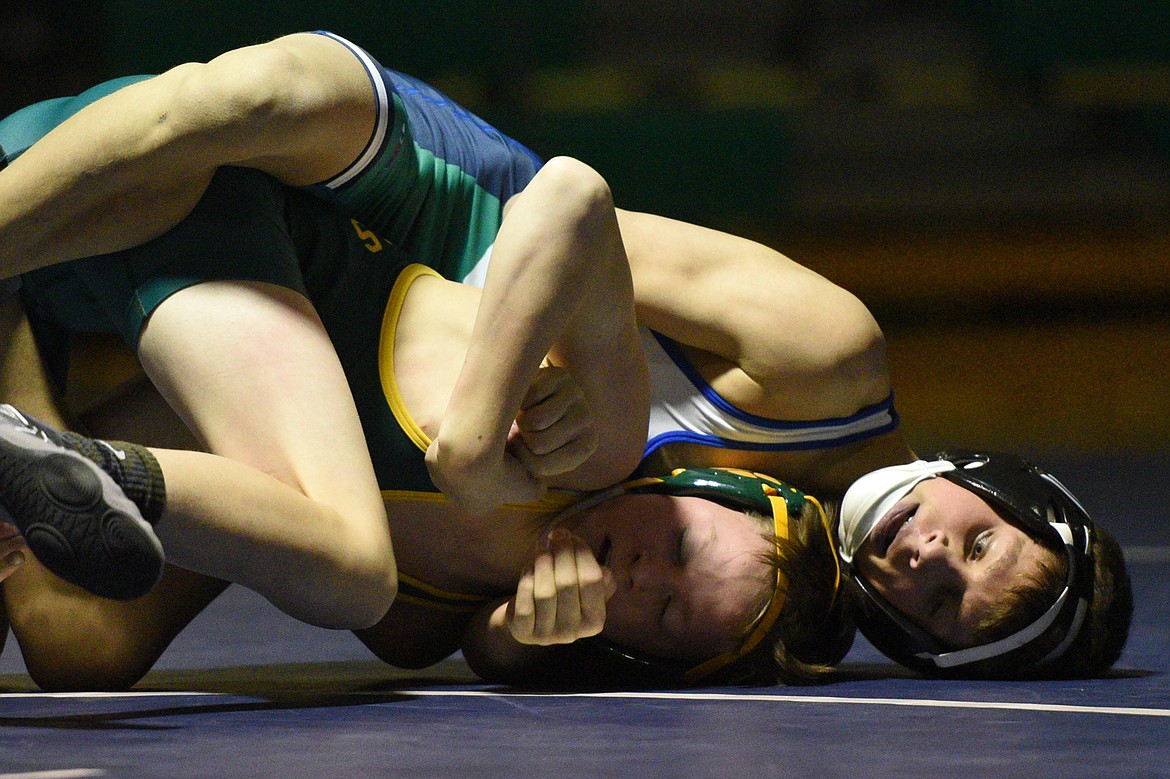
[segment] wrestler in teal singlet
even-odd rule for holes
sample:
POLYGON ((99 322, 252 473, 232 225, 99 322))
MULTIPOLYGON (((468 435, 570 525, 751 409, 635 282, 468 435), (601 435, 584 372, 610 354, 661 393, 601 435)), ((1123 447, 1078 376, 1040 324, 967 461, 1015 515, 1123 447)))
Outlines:
MULTIPOLYGON (((22 277, 22 295, 47 365, 60 385, 66 381, 68 346, 73 331, 117 332, 133 347, 149 315, 166 297, 184 287, 210 280, 263 281, 305 293, 320 313, 350 379, 382 489, 434 490, 416 446, 404 437, 388 408, 377 376, 378 335, 387 298, 400 269, 411 262, 425 264, 451 280, 462 281, 492 245, 502 219, 503 204, 531 180, 541 163, 533 153, 425 83, 383 67, 357 45, 323 32, 351 50, 367 70, 374 88, 379 120, 368 146, 350 168, 326 182, 302 190, 286 187, 256 171, 223 167, 191 215, 161 238, 131 250, 40 269, 22 277)), ((0 144, 12 159, 86 105, 127 85, 149 78, 143 75, 110 80, 76 96, 43 101, 0 120, 0 144)))

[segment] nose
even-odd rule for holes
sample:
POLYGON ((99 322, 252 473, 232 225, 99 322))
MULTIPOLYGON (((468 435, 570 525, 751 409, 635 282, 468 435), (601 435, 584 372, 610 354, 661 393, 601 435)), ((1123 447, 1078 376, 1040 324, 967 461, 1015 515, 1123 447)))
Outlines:
POLYGON ((638 552, 630 561, 627 567, 627 583, 630 590, 635 593, 654 592, 663 586, 662 572, 654 562, 652 556, 638 552))
POLYGON ((918 533, 916 548, 910 560, 910 567, 925 572, 949 568, 953 557, 950 541, 945 534, 936 529, 918 533))

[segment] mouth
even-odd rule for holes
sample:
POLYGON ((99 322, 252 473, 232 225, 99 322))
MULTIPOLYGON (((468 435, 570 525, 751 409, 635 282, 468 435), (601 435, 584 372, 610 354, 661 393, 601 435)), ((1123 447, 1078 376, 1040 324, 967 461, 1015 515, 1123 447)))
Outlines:
POLYGON ((884 557, 900 532, 914 516, 918 508, 918 503, 908 500, 901 500, 878 521, 870 537, 871 542, 878 557, 884 557))

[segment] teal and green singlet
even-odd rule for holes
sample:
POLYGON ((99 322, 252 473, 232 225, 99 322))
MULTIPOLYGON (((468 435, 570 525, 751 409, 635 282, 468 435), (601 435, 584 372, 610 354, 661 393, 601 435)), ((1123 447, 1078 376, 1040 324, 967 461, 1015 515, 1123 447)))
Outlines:
MULTIPOLYGON (((417 447, 395 419, 379 379, 379 336, 392 288, 401 271, 412 263, 425 265, 449 279, 461 282, 491 247, 502 220, 503 204, 531 180, 541 163, 533 153, 423 82, 379 66, 363 49, 323 32, 349 48, 365 66, 377 97, 378 123, 367 147, 350 168, 325 183, 305 188, 288 187, 255 170, 222 167, 191 214, 161 237, 129 250, 52 266, 23 275, 21 293, 50 371, 62 382, 66 376, 69 339, 74 332, 116 332, 134 347, 150 314, 171 294, 202 281, 224 280, 269 282, 301 292, 315 305, 339 354, 359 408, 380 485, 385 490, 435 491, 417 447)), ((40 102, 0 120, 0 142, 11 160, 87 104, 148 76, 134 76, 106 82, 77 96, 40 102)))

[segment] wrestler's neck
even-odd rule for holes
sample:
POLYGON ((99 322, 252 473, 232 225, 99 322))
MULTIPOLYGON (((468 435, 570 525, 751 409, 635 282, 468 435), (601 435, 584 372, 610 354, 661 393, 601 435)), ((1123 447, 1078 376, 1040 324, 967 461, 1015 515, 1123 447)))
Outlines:
POLYGON ((532 561, 536 549, 553 516, 552 512, 526 508, 505 507, 482 517, 469 518, 442 501, 429 500, 406 504, 397 503, 389 515, 397 562, 401 570, 436 587, 467 594, 488 596, 513 593, 520 574, 532 561))

